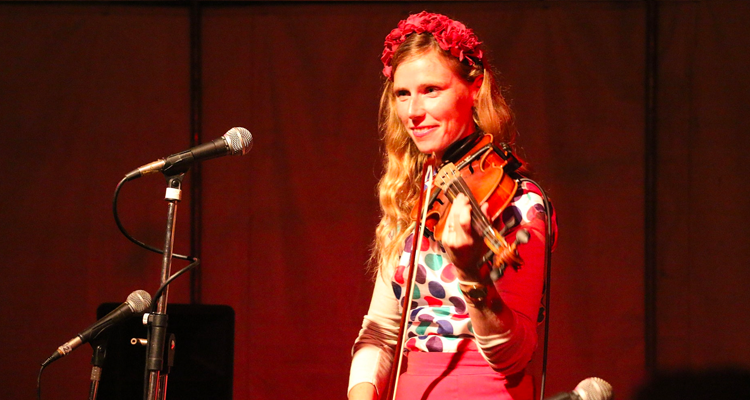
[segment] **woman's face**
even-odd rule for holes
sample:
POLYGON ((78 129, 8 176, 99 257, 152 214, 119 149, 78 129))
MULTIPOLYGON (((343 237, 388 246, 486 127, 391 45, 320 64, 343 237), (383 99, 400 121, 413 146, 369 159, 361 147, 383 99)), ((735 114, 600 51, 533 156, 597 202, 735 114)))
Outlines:
POLYGON ((469 135, 474 132, 474 127, 472 107, 482 79, 476 79, 473 84, 466 82, 450 69, 444 57, 433 50, 426 54, 409 59, 401 63, 394 73, 393 90, 396 100, 396 110, 399 118, 419 150, 425 154, 435 153, 440 160, 446 148, 456 141, 469 135))

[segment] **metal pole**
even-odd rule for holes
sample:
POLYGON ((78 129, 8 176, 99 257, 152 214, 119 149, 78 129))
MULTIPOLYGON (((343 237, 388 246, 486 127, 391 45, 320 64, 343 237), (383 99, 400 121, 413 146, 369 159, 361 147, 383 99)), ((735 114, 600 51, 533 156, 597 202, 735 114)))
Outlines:
MULTIPOLYGON (((166 379, 161 379, 161 372, 163 368, 164 348, 167 330, 167 316, 168 288, 166 288, 158 300, 156 312, 149 316, 150 332, 147 352, 146 367, 149 372, 149 378, 145 400, 163 400, 166 395, 166 379)), ((166 192, 165 199, 168 203, 168 212, 163 254, 160 286, 166 282, 171 274, 171 265, 173 250, 175 225, 177 205, 181 198, 181 184, 185 173, 175 176, 167 177, 168 185, 166 192)))

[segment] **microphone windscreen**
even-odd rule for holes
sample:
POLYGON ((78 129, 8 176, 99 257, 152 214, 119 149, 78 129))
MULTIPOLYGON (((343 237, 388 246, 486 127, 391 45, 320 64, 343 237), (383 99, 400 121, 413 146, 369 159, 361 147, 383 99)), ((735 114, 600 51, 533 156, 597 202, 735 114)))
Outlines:
POLYGON ((240 127, 234 127, 227 132, 224 137, 229 147, 230 155, 245 155, 250 151, 253 145, 253 138, 251 133, 247 129, 240 127))
POLYGON ((140 313, 145 311, 151 304, 151 297, 149 293, 144 290, 136 290, 129 295, 126 301, 131 309, 135 313, 140 313))
POLYGON ((576 387, 574 391, 580 396, 582 400, 613 400, 613 390, 611 385, 603 379, 596 377, 589 377, 580 382, 576 387))

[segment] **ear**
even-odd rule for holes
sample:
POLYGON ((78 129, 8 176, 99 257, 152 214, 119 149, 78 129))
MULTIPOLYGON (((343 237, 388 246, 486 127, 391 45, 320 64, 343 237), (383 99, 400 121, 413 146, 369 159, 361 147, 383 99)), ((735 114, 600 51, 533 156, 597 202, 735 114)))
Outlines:
POLYGON ((478 94, 480 90, 483 83, 484 77, 485 76, 481 75, 475 79, 472 83, 470 89, 473 102, 475 102, 478 94))

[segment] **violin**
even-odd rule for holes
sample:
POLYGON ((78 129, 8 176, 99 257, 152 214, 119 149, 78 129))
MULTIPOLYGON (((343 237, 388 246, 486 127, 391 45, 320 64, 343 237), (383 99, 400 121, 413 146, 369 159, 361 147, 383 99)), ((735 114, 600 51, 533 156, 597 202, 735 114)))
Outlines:
MULTIPOLYGON (((415 224, 413 247, 410 253, 409 272, 402 298, 410 300, 416 273, 415 263, 419 240, 427 229, 437 241, 441 241, 445 223, 454 199, 461 193, 468 197, 471 210, 471 226, 483 239, 489 250, 484 256, 478 267, 492 259, 490 276, 494 282, 500 279, 507 266, 517 269, 523 262, 517 251, 517 245, 528 242, 529 234, 525 229, 518 230, 514 243, 508 244, 504 237, 508 226, 513 225, 512 221, 506 221, 506 227, 497 232, 490 221, 495 220, 510 203, 518 188, 515 172, 521 164, 505 143, 501 149, 494 145, 492 135, 486 134, 473 140, 469 139, 468 144, 472 148, 455 162, 445 162, 434 176, 431 183, 426 182, 435 163, 434 158, 428 159, 423 166, 422 177, 428 187, 421 191, 419 199, 411 213, 411 218, 419 223, 415 224), (488 203, 487 216, 481 209, 480 204, 488 203)), ((395 399, 406 334, 406 325, 411 305, 409 301, 405 300, 399 330, 390 377, 389 385, 383 399, 395 399)))
MULTIPOLYGON (((476 141, 471 149, 455 163, 447 162, 443 164, 433 179, 433 193, 429 200, 424 224, 427 230, 432 232, 436 241, 441 241, 446 220, 451 208, 453 199, 460 193, 464 194, 469 200, 471 208, 471 221, 473 229, 482 237, 489 250, 484 256, 480 265, 492 259, 491 276, 494 282, 499 279, 508 265, 516 269, 523 263, 517 252, 517 245, 528 242, 529 237, 528 230, 519 230, 513 243, 508 244, 504 237, 507 227, 499 231, 493 227, 492 223, 510 203, 518 188, 518 181, 513 177, 520 164, 505 143, 501 149, 494 145, 492 135, 485 134, 476 141), (486 202, 488 206, 486 216, 479 205, 486 202)), ((416 206, 411 216, 416 220, 416 206)))

